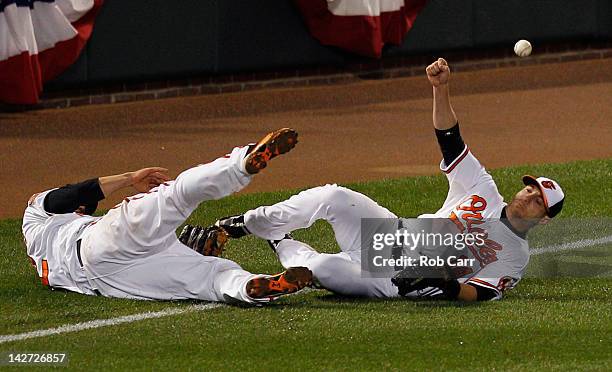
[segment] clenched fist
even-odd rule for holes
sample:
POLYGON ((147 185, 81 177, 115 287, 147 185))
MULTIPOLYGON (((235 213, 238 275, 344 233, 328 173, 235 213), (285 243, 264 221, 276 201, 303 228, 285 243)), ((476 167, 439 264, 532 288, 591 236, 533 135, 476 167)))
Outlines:
POLYGON ((433 87, 437 87, 447 84, 450 76, 450 68, 448 65, 447 61, 440 57, 438 60, 429 65, 426 69, 427 76, 429 80, 433 87))

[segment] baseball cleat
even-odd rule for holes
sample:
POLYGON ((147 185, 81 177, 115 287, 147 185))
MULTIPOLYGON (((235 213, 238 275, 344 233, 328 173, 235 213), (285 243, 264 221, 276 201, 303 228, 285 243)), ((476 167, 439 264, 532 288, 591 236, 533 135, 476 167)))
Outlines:
POLYGON ((179 241, 195 251, 205 256, 213 256, 218 257, 222 254, 224 247, 228 240, 228 235, 222 228, 215 226, 205 227, 190 225, 186 225, 179 236, 179 241))
POLYGON ((283 128, 269 133, 265 136, 255 145, 252 148, 245 158, 245 169, 248 174, 256 174, 262 169, 266 167, 268 162, 275 157, 291 150, 297 143, 298 134, 295 130, 288 128, 283 128))
POLYGON ((215 222, 214 226, 222 228, 227 234, 231 238, 235 239, 252 234, 247 228, 244 221, 244 215, 237 215, 233 216, 224 217, 220 219, 215 222))
POLYGON ((251 279, 247 284, 246 289, 248 296, 254 299, 264 299, 273 300, 280 296, 297 292, 312 284, 313 278, 312 272, 307 267, 291 267, 284 272, 273 276, 262 276, 251 279))

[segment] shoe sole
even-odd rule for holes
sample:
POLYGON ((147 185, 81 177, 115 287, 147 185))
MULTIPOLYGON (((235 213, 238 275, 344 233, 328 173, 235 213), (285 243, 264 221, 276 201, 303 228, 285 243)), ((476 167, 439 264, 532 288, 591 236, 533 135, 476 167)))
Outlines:
POLYGON ((313 280, 312 272, 307 267, 293 267, 288 269, 284 272, 275 276, 259 277, 250 280, 247 284, 247 294, 254 299, 267 299, 272 300, 280 296, 288 294, 295 293, 312 284, 313 280))
POLYGON ((266 167, 268 162, 273 158, 289 151, 298 143, 298 134, 295 130, 288 128, 284 128, 272 132, 267 135, 255 145, 254 149, 247 157, 245 168, 249 174, 255 174, 266 167))

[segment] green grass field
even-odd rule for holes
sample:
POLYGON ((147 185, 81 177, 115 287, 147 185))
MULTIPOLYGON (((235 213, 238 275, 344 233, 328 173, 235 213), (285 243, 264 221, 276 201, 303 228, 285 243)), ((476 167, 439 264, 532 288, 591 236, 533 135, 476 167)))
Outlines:
MULTIPOLYGON (((609 244, 565 253, 564 262, 599 264, 598 278, 525 278, 503 301, 473 304, 438 301, 376 300, 342 298, 321 289, 287 297, 262 308, 225 306, 155 319, 0 344, 0 352, 65 351, 69 353, 69 367, 76 369, 150 369, 335 370, 494 370, 612 370, 612 251, 609 244)), ((0 221, 2 252, 0 256, 0 335, 16 334, 86 321, 172 308, 192 309, 194 302, 148 302, 91 297, 43 288, 26 258, 21 241, 19 220, 0 221)), ((523 173, 545 174, 560 181, 567 196, 562 218, 612 217, 612 163, 612 159, 503 169, 491 172, 507 201, 520 186, 520 177, 523 173)), ((437 209, 445 198, 447 180, 441 175, 347 185, 370 196, 399 215, 412 216, 437 209)), ((203 204, 188 222, 207 225, 220 217, 284 199, 295 191, 241 195, 203 204)), ((275 272, 282 269, 265 242, 249 237, 229 243, 226 255, 252 272, 275 272)), ((333 252, 337 250, 330 227, 318 222, 310 229, 296 232, 295 236, 322 251, 333 252)))

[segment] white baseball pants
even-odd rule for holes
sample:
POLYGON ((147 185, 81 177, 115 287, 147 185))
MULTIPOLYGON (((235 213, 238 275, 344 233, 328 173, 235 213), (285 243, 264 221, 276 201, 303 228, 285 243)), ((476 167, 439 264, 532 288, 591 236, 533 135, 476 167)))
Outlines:
MULTIPOLYGON (((335 185, 327 185, 306 190, 282 202, 269 206, 263 206, 244 213, 245 223, 249 231, 258 237, 269 240, 280 240, 288 233, 294 230, 311 226, 316 220, 323 219, 330 223, 334 231, 335 238, 342 252, 335 254, 324 254, 316 251, 308 245, 302 242, 286 239, 279 242, 276 252, 283 267, 302 266, 308 267, 322 286, 331 291, 345 295, 372 297, 398 297, 397 287, 393 286, 389 278, 374 278, 362 277, 361 266, 361 218, 397 218, 394 214, 363 194, 335 185)), ((371 236, 373 231, 365 231, 366 236, 371 236)))
POLYGON ((162 300, 195 299, 214 301, 234 301, 255 302, 246 293, 246 284, 254 275, 244 270, 235 262, 221 258, 202 256, 178 241, 175 231, 203 201, 222 198, 245 187, 252 177, 245 172, 243 163, 248 147, 234 148, 231 154, 207 164, 188 169, 179 175, 176 180, 162 185, 146 193, 127 198, 108 213, 94 225, 87 228, 82 240, 81 253, 84 269, 92 287, 107 297, 162 300))

